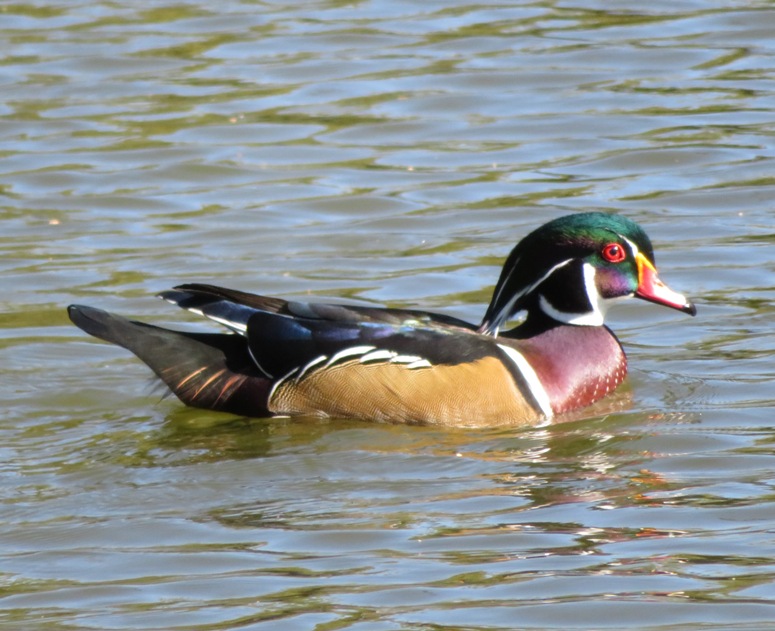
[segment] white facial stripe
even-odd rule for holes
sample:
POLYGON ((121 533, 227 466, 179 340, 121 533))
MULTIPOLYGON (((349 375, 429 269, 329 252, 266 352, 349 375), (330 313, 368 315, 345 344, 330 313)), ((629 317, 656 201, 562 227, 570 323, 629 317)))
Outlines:
POLYGON ((516 294, 514 294, 507 304, 497 313, 495 318, 485 333, 490 332, 496 337, 500 327, 512 316, 511 312, 515 303, 523 296, 533 291, 539 285, 558 269, 570 263, 574 259, 568 259, 555 265, 539 279, 516 294))
MULTIPOLYGON (((516 269, 518 265, 520 259, 517 259, 512 266, 503 282, 500 286, 498 292, 493 296, 492 301, 493 304, 497 303, 500 299, 500 297, 512 275, 516 269)), ((514 302, 515 298, 509 302, 507 306, 510 307, 514 302)), ((518 296, 523 294, 524 290, 518 294, 518 296)))
POLYGON ((532 367, 524 356, 515 349, 504 345, 498 344, 498 346, 514 364, 524 379, 532 396, 546 419, 548 420, 552 418, 554 414, 549 397, 540 380, 532 367))
POLYGON ((636 244, 623 235, 617 235, 621 237, 630 247, 632 252, 633 257, 636 259, 639 253, 639 250, 636 244))

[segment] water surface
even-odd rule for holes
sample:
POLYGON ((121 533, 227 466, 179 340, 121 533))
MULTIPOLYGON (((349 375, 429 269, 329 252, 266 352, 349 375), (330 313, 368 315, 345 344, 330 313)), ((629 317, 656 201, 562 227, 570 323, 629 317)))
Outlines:
POLYGON ((4 289, 0 314, 1 478, 0 627, 10 629, 369 629, 760 629, 775 623, 775 464, 773 188, 775 168, 775 9, 767 2, 442 2, 192 2, 28 2, 0 6, 2 53, 0 116, 0 272, 4 289), (269 294, 433 309, 475 321, 480 318, 504 257, 520 236, 552 217, 584 210, 619 211, 644 225, 655 243, 661 275, 699 304, 697 319, 643 303, 619 306, 610 320, 630 355, 631 377, 613 397, 567 423, 540 429, 464 431, 329 421, 249 420, 184 408, 153 385, 149 371, 126 352, 89 338, 68 323, 63 307, 75 301, 164 324, 194 326, 195 321, 152 296, 176 283, 202 281, 269 294))

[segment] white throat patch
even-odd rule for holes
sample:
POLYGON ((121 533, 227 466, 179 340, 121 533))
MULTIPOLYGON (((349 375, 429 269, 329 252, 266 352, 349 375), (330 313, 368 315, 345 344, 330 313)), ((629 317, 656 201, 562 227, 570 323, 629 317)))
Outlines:
POLYGON ((587 326, 603 326, 605 317, 610 300, 603 299, 597 289, 595 279, 595 267, 585 262, 582 267, 585 291, 591 308, 589 311, 581 313, 572 313, 564 312, 554 307, 543 294, 539 296, 539 305, 546 314, 557 321, 569 324, 587 326))

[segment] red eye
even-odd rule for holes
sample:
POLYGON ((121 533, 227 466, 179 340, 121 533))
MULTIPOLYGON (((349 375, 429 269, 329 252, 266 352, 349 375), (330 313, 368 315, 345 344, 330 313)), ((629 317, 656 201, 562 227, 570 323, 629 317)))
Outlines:
POLYGON ((605 260, 612 263, 619 263, 625 260, 626 256, 625 250, 619 243, 608 243, 602 250, 602 255, 605 260))

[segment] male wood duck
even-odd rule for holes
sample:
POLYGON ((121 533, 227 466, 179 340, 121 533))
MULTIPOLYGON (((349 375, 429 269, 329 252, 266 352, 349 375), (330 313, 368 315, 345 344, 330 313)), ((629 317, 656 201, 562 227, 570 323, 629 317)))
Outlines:
POLYGON ((624 217, 594 212, 559 217, 527 235, 509 254, 482 322, 477 326, 452 317, 420 311, 287 301, 204 284, 185 284, 160 294, 161 298, 225 326, 230 333, 179 332, 136 322, 90 307, 69 306, 71 321, 89 334, 129 349, 153 369, 181 401, 189 405, 247 416, 331 416, 404 423, 455 426, 535 425, 603 398, 624 380, 628 364, 618 339, 603 322, 606 309, 613 301, 633 296, 695 315, 696 306, 658 279, 651 240, 637 224, 624 217), (501 330, 520 311, 525 317, 515 328, 501 330))

